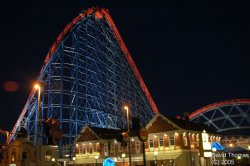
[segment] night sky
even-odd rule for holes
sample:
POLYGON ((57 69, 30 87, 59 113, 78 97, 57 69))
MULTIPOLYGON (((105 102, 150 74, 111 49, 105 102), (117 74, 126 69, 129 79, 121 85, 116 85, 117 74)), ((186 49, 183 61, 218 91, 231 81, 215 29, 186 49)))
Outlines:
POLYGON ((46 55, 57 36, 69 22, 83 10, 93 6, 107 7, 134 60, 148 88, 158 107, 160 112, 172 116, 186 112, 192 112, 201 107, 220 101, 238 98, 250 98, 250 91, 249 36, 250 32, 248 6, 248 1, 235 1, 231 3, 227 1, 218 3, 210 2, 203 2, 195 3, 190 1, 179 3, 159 1, 113 1, 75 0, 74 2, 62 3, 61 1, 33 3, 0 1, 0 46, 1 54, 0 69, 1 73, 0 84, 0 129, 11 130, 15 123, 26 101, 41 68, 46 55), (4 88, 5 81, 14 81, 19 85, 10 92, 4 88))

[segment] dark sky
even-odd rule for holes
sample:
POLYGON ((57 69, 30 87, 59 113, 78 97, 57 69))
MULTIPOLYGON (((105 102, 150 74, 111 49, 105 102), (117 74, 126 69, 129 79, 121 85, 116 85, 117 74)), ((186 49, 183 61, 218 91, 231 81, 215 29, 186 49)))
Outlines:
POLYGON ((83 10, 95 5, 108 8, 138 68, 160 111, 171 116, 187 111, 192 112, 199 108, 218 101, 240 98, 250 98, 250 92, 249 35, 250 29, 249 24, 248 1, 221 2, 217 3, 211 2, 182 2, 177 3, 166 1, 130 1, 126 0, 112 1, 76 0, 66 3, 59 1, 50 2, 30 3, 22 1, 17 3, 4 1, 0 1, 0 41, 1 59, 0 63, 1 79, 0 97, 1 101, 0 108, 0 128, 10 130, 16 121, 27 99, 33 83, 37 77, 46 55, 57 36, 69 22, 83 10), (2 87, 5 81, 16 81, 19 85, 19 89, 14 92, 6 92, 2 87))

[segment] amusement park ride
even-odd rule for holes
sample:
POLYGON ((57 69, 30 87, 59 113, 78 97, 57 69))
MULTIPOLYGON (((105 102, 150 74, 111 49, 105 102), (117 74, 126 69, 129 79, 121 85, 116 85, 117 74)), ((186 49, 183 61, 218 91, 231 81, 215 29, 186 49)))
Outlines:
POLYGON ((111 128, 116 129, 121 128, 125 129, 127 124, 124 112, 121 107, 128 102, 131 106, 131 117, 138 117, 142 124, 146 124, 158 110, 142 78, 109 13, 106 9, 92 8, 82 12, 67 25, 50 48, 36 82, 41 84, 41 93, 37 94, 35 89, 32 90, 24 107, 11 133, 6 142, 11 142, 16 136, 22 126, 26 129, 30 138, 36 143, 37 141, 37 133, 41 133, 41 140, 42 144, 47 144, 46 130, 42 127, 40 132, 40 122, 50 118, 58 119, 60 123, 60 130, 63 131, 63 138, 59 143, 59 147, 65 144, 72 145, 75 139, 85 125, 102 128, 111 128))
MULTIPOLYGON (((158 110, 156 105, 149 92, 142 78, 109 13, 106 9, 91 8, 82 12, 67 25, 57 38, 48 53, 36 81, 41 84, 41 92, 38 97, 35 89, 32 90, 22 111, 12 131, 8 132, 0 130, 1 133, 6 135, 8 143, 12 141, 16 136, 22 126, 26 129, 30 138, 36 143, 37 139, 38 123, 44 120, 48 124, 53 123, 45 120, 51 119, 57 119, 58 121, 55 132, 57 138, 53 142, 59 140, 59 148, 65 144, 72 145, 80 132, 85 125, 102 128, 125 129, 127 125, 126 119, 122 107, 125 103, 129 103, 131 107, 131 116, 139 118, 142 125, 147 124, 158 110), (37 101, 40 97, 41 101, 37 101), (41 111, 37 110, 41 107, 41 111)), ((219 132, 235 129, 250 129, 250 118, 249 114, 250 106, 250 99, 241 99, 217 103, 207 106, 196 111, 189 116, 190 120, 207 124, 219 132)), ((41 130, 41 140, 42 144, 47 144, 48 131, 42 127, 41 130)))
MULTIPOLYGON (((239 131, 240 130, 242 131, 250 129, 250 99, 233 99, 235 100, 230 100, 214 103, 199 109, 193 112, 189 117, 190 120, 196 122, 205 124, 216 131, 221 133, 225 133, 227 132, 231 134, 239 131)), ((248 132, 244 134, 249 134, 249 132, 248 132)))

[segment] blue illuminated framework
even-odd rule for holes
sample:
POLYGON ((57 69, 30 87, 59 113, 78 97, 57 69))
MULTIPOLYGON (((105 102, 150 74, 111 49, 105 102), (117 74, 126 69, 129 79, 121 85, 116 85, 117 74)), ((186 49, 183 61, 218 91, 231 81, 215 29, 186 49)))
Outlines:
MULTIPOLYGON (((60 147, 64 144, 72 145, 76 137, 84 126, 88 124, 95 127, 106 128, 126 128, 125 114, 121 107, 126 103, 130 104, 132 117, 138 117, 144 126, 152 117, 154 112, 158 112, 157 108, 147 89, 114 24, 108 12, 104 9, 99 9, 93 8, 83 12, 70 23, 58 37, 55 43, 51 48, 46 58, 45 63, 41 70, 37 82, 41 83, 41 119, 42 121, 48 118, 52 117, 60 120, 64 136, 62 141, 60 141, 60 147)), ((37 94, 35 90, 32 90, 21 114, 8 140, 9 142, 14 139, 17 132, 21 126, 26 128, 30 137, 36 142, 37 124, 38 120, 37 109, 37 94)), ((46 144, 46 138, 42 129, 42 142, 46 144)))

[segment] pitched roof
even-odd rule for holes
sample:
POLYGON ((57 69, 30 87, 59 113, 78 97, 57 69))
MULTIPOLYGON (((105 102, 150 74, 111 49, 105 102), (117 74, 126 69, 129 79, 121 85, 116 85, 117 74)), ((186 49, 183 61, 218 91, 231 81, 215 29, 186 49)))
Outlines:
POLYGON ((115 129, 99 128, 95 127, 85 126, 82 130, 77 139, 76 138, 76 142, 80 142, 96 140, 101 139, 116 139, 118 135, 119 134, 123 132, 124 130, 115 129))
POLYGON ((201 131, 206 130, 206 132, 216 134, 218 133, 207 126, 203 124, 199 124, 194 122, 191 122, 187 120, 178 119, 160 114, 161 113, 158 113, 154 115, 154 116, 151 120, 147 125, 148 130, 152 132, 160 132, 174 130, 182 129, 196 131, 201 131))
POLYGON ((123 130, 109 129, 105 128, 89 127, 93 132, 95 132, 96 135, 101 139, 114 139, 118 136, 117 135, 123 132, 123 130))
POLYGON ((218 134, 218 133, 209 127, 203 124, 192 122, 191 122, 187 120, 178 119, 171 117, 166 117, 169 119, 174 123, 179 126, 179 127, 183 129, 197 131, 201 131, 206 130, 207 133, 211 133, 218 134))

